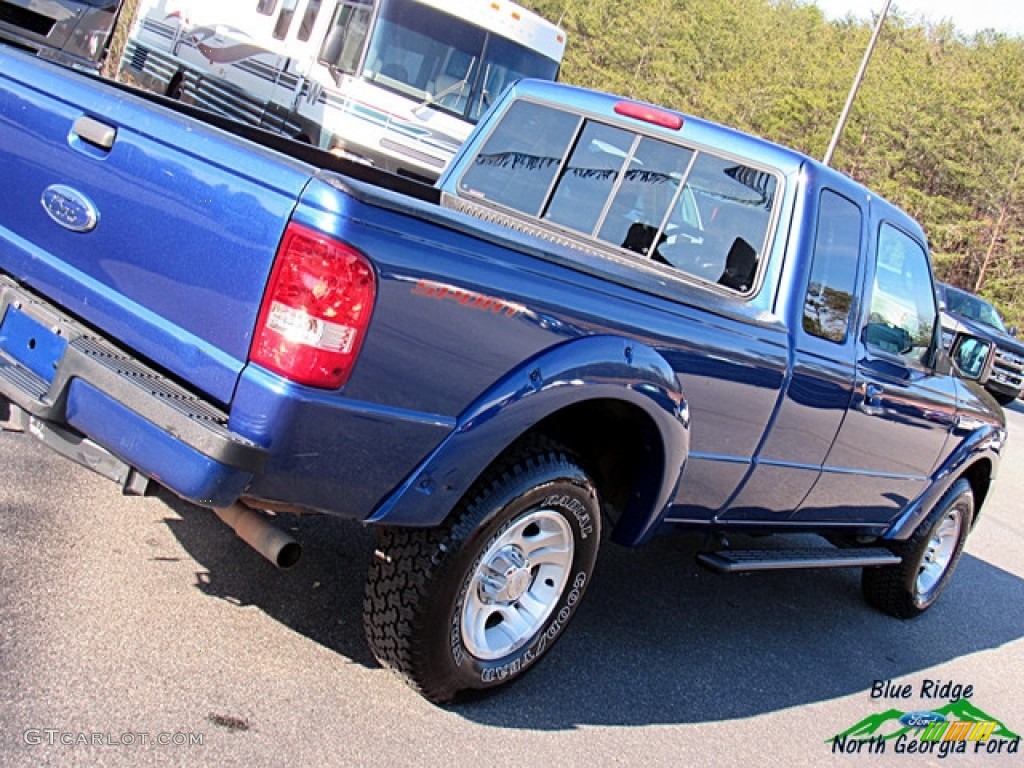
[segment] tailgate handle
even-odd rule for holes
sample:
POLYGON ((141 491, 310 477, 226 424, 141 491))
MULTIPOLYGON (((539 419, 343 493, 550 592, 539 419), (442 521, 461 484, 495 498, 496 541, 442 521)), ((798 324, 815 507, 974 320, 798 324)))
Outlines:
POLYGON ((104 150, 110 150, 113 146, 117 132, 115 128, 88 116, 82 116, 77 119, 72 128, 72 134, 87 143, 104 150))

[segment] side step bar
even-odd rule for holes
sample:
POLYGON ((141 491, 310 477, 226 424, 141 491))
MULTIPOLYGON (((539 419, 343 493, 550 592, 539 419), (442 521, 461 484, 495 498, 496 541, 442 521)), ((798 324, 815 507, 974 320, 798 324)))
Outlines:
POLYGON ((833 547, 805 547, 807 548, 752 550, 725 550, 698 553, 697 558, 698 563, 717 572, 726 573, 779 570, 897 565, 901 562, 901 558, 884 548, 858 548, 840 549, 833 547))

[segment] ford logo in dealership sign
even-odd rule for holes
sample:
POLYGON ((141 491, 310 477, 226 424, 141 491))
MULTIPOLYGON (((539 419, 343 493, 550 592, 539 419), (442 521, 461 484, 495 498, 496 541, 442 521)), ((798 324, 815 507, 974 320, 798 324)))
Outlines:
POLYGON ((904 714, 899 718, 899 722, 903 725, 912 728, 923 728, 935 722, 945 722, 947 718, 943 715, 933 711, 918 711, 904 714))
POLYGON ((96 228, 99 218, 99 213, 93 203, 84 195, 69 187, 62 185, 51 185, 44 190, 41 200, 41 204, 51 219, 64 228, 76 232, 88 232, 96 228))

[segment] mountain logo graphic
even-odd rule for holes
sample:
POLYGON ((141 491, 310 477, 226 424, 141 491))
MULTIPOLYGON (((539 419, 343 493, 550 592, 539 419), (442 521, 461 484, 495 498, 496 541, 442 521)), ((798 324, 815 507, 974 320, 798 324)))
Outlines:
POLYGON ((897 709, 891 709, 869 716, 825 742, 847 739, 870 739, 878 741, 893 740, 905 735, 911 738, 917 736, 926 741, 965 739, 979 741, 995 737, 1010 740, 1020 739, 1018 734, 965 699, 960 699, 933 710, 905 712, 897 709))

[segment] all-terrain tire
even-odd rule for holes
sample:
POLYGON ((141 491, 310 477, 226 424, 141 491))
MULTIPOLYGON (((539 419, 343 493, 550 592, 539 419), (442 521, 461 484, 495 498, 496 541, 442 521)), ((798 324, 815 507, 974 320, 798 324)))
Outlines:
POLYGON ((970 485, 966 479, 961 478, 948 490, 910 538, 893 550, 903 558, 899 565, 864 568, 862 575, 862 590, 867 603, 884 612, 903 619, 916 617, 933 605, 950 581, 960 559, 974 516, 974 496, 970 485))
POLYGON ((510 453, 474 486, 442 527, 430 529, 384 527, 378 530, 376 552, 368 573, 363 614, 367 642, 380 663, 397 671, 426 698, 439 703, 448 702, 463 690, 494 688, 517 678, 535 665, 561 635, 578 607, 592 576, 600 538, 599 498, 592 481, 572 453, 547 440, 536 440, 510 453))

